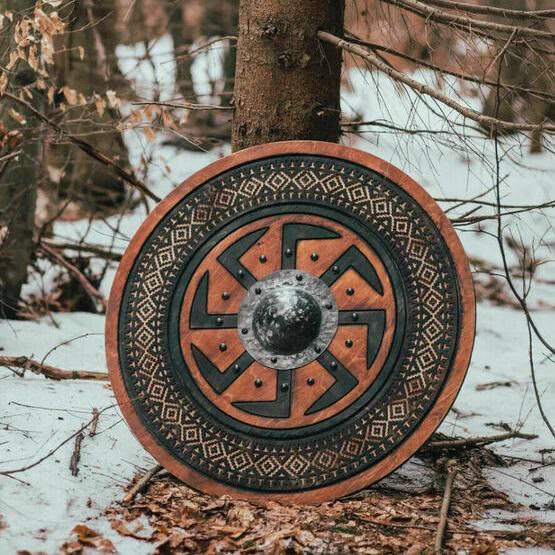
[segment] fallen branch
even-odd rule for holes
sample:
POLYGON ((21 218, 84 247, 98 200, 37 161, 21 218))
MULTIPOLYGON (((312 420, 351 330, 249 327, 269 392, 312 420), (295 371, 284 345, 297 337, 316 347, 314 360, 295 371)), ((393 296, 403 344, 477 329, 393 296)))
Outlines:
POLYGON ((0 356, 0 366, 4 366, 10 368, 18 368, 24 370, 28 370, 39 375, 43 375, 47 378, 55 380, 80 379, 87 380, 106 381, 109 379, 107 373, 84 370, 66 370, 41 363, 26 356, 19 356, 15 357, 7 356, 0 356))
POLYGON ((106 300, 102 294, 93 286, 83 272, 65 258, 62 253, 61 253, 49 245, 42 243, 39 247, 47 256, 67 269, 79 282, 99 312, 105 312, 107 304, 106 300))
POLYGON ((81 450, 81 445, 84 438, 83 432, 79 432, 75 437, 75 442, 74 447, 70 461, 70 465, 69 466, 72 476, 76 477, 79 473, 79 469, 78 464, 80 460, 81 450))
POLYGON ((361 57, 375 67, 393 79, 406 85, 418 93, 429 96, 451 108, 463 116, 482 125, 483 127, 493 131, 499 129, 519 131, 527 131, 540 130, 551 133, 555 133, 555 124, 531 124, 511 122, 484 115, 472 109, 466 107, 453 100, 446 95, 427 85, 419 82, 389 66, 372 53, 360 46, 325 31, 319 31, 318 35, 321 40, 332 44, 339 48, 361 57))
POLYGON ((442 504, 440 511, 439 521, 435 538, 434 550, 437 555, 441 555, 443 548, 443 539, 446 527, 447 527, 447 521, 450 504, 454 480, 458 471, 454 461, 447 461, 447 476, 442 504))
POLYGON ((123 503, 125 504, 129 503, 134 500, 135 497, 144 490, 144 489, 156 474, 161 471, 163 467, 161 465, 157 464, 143 475, 137 481, 130 489, 123 499, 123 503))
MULTIPOLYGON (((0 475, 9 476, 26 471, 37 466, 53 455, 61 448, 90 426, 93 420, 93 418, 85 424, 75 432, 65 439, 59 444, 45 455, 41 457, 34 462, 22 467, 12 470, 0 471, 0 475)), ((99 411, 99 414, 101 414, 117 405, 112 404, 99 411)))
POLYGON ((90 438, 95 436, 97 432, 97 428, 100 414, 97 408, 95 407, 94 407, 92 412, 93 416, 89 433, 90 438))
POLYGON ((454 449, 462 447, 470 447, 481 446, 514 438, 530 440, 536 439, 538 436, 535 434, 530 434, 515 431, 494 435, 459 439, 431 441, 424 446, 424 450, 454 449))
POLYGON ((2 95, 23 106, 37 118, 59 132, 62 136, 81 150, 99 162, 114 169, 118 176, 153 200, 158 202, 162 199, 150 191, 142 182, 129 172, 120 166, 113 160, 105 154, 89 143, 67 132, 58 124, 36 109, 28 102, 10 93, 6 92, 2 95))

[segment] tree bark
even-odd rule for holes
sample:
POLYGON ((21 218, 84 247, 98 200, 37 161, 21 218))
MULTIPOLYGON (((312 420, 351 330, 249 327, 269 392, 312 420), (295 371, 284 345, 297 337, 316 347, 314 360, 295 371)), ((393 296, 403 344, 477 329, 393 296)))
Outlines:
MULTIPOLYGON (((10 109, 20 110, 18 106, 3 98, 0 111, 0 158, 5 158, 0 164, 0 318, 13 318, 17 316, 18 303, 22 286, 27 281, 27 271, 34 247, 33 240, 37 185, 41 155, 41 144, 37 136, 37 128, 24 122, 18 123, 9 114, 10 109), (15 144, 11 144, 8 133, 11 133, 15 144), (19 155, 15 157, 10 157, 18 151, 19 155)), ((13 69, 10 80, 13 87, 18 88, 32 84, 35 79, 35 74, 25 61, 19 60, 13 69)), ((0 0, 0 14, 8 9, 17 12, 32 9, 36 0, 0 0)), ((40 109, 42 101, 38 95, 34 95, 32 104, 40 109)), ((12 24, 8 32, 11 40, 16 24, 12 24)))
POLYGON ((285 140, 306 139, 338 142, 340 134, 340 98, 341 52, 330 45, 319 43, 316 33, 322 29, 342 36, 344 5, 343 0, 241 0, 239 11, 239 32, 234 93, 235 112, 232 128, 232 149, 237 150, 263 143, 285 140))

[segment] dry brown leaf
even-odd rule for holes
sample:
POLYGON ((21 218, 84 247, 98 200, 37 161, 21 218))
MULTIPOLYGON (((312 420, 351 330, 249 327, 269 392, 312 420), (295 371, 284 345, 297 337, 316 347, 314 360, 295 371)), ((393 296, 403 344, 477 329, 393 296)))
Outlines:
POLYGON ((11 117, 20 124, 22 125, 26 125, 26 120, 24 116, 13 108, 10 108, 8 112, 11 117))
POLYGON ((144 129, 144 133, 146 138, 148 142, 153 142, 156 136, 155 131, 150 127, 145 127, 144 129))
POLYGON ((77 535, 77 541, 84 546, 88 546, 97 549, 99 553, 108 554, 118 553, 117 552, 112 542, 84 524, 78 524, 73 529, 73 533, 77 535))
POLYGON ((245 528, 249 527, 255 519, 255 516, 252 510, 247 506, 243 505, 239 505, 231 508, 228 513, 227 517, 230 524, 237 524, 245 528))
POLYGON ((121 101, 120 100, 117 96, 116 92, 112 90, 107 90, 106 92, 106 96, 108 100, 109 106, 114 109, 118 109, 121 105, 121 101))
POLYGON ((101 118, 103 116, 105 112, 106 104, 105 100, 99 95, 95 93, 93 97, 93 99, 97 112, 101 118))
POLYGON ((8 77, 6 73, 2 72, 0 72, 0 97, 4 94, 7 87, 8 81, 8 77))
POLYGON ((7 70, 11 70, 15 65, 19 58, 19 56, 18 51, 11 51, 9 57, 6 67, 7 70))
POLYGON ((37 48, 36 46, 31 46, 29 49, 28 62, 30 66, 33 70, 37 70, 39 64, 37 48))
POLYGON ((202 508, 201 509, 202 512, 207 512, 216 511, 221 509, 225 507, 228 503, 229 498, 227 497, 221 497, 219 498, 218 498, 213 502, 202 508))
POLYGON ((178 128, 176 123, 173 118, 172 114, 168 111, 164 109, 161 113, 161 117, 163 125, 166 128, 173 129, 177 129, 178 128))
POLYGON ((79 97, 77 91, 67 86, 63 86, 61 90, 69 105, 74 106, 72 105, 77 105, 79 101, 79 97))
POLYGON ((139 522, 135 522, 127 523, 120 519, 115 519, 110 521, 111 527, 121 535, 127 537, 131 537, 140 540, 146 541, 150 539, 151 534, 146 532, 142 534, 140 532, 144 531, 144 526, 139 522), (130 527, 133 523, 133 529, 130 529, 130 527))

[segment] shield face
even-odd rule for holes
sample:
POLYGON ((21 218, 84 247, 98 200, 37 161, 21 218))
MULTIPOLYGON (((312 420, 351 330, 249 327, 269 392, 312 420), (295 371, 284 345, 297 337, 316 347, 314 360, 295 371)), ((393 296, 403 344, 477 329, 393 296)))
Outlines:
POLYGON ((465 255, 447 219, 422 189, 402 173, 370 155, 338 145, 300 141, 257 147, 228 157, 199 172, 162 202, 144 224, 123 258, 111 295, 106 335, 110 375, 124 415, 141 442, 170 471, 194 487, 216 494, 229 493, 244 497, 314 502, 337 497, 369 485, 400 465, 426 440, 448 411, 465 375, 474 336, 474 297, 465 255))

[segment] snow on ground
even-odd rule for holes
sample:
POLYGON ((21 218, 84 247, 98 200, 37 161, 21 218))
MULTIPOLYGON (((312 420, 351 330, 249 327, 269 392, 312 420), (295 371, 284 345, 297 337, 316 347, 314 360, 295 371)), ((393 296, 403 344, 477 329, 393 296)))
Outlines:
MULTIPOLYGON (((0 552, 10 554, 22 549, 54 552, 69 536, 74 524, 92 519, 91 527, 111 538, 121 552, 141 553, 150 551, 141 542, 119 536, 101 515, 104 508, 122 497, 122 490, 136 471, 153 465, 151 457, 142 449, 122 420, 108 384, 78 381, 54 382, 28 374, 23 379, 0 367, 0 470, 19 468, 38 461, 92 418, 92 408, 102 409, 97 436, 84 438, 78 477, 72 477, 68 467, 74 443, 68 442, 43 462, 11 479, 0 476, 0 513, 7 528, 0 534, 0 552)), ((497 434, 501 423, 540 436, 535 441, 513 440, 493 445, 496 452, 538 462, 521 462, 508 468, 493 468, 487 471, 493 484, 524 505, 523 514, 555 521, 555 464, 529 471, 555 459, 555 442, 541 419, 534 396, 529 365, 526 321, 520 310, 484 302, 478 304, 477 334, 472 362, 460 395, 440 430, 448 435, 469 436, 497 434), (477 391, 476 387, 494 382, 507 384, 477 391)), ((387 120, 389 124, 412 129, 457 130, 458 136, 439 134, 429 137, 374 128, 359 139, 345 141, 394 163, 417 180, 436 198, 472 198, 489 190, 494 183, 494 144, 468 128, 463 138, 462 118, 429 101, 405 93, 401 96, 387 79, 355 73, 351 74, 352 90, 345 93, 345 106, 351 106, 367 120, 387 120), (440 110, 448 116, 448 124, 435 113, 440 110)), ((103 343, 103 316, 82 313, 58 314, 32 322, 0 321, 0 348, 3 355, 27 355, 67 369, 105 370, 103 343)), ((504 156, 501 168, 503 202, 516 205, 544 202, 553 198, 554 157, 548 154, 531 156, 526 153, 526 141, 519 137, 504 142, 501 151, 504 156)), ((148 144, 140 131, 129 131, 125 137, 137 163, 141 152, 153 158, 146 179, 152 190, 164 196, 185 177, 229 151, 225 148, 207 153, 189 153, 162 146, 162 137, 148 144)), ((116 246, 122 250, 146 215, 142 206, 134 214, 105 221, 56 223, 57 236, 110 245, 114 225, 118 230, 116 246)), ((174 67, 170 58, 171 40, 166 36, 154 49, 157 80, 149 63, 131 63, 132 48, 118 51, 125 71, 135 76, 147 97, 157 81, 161 91, 173 86, 174 67)), ((552 261, 539 267, 531 299, 534 319, 549 341, 555 342, 555 294, 552 261)), ((549 262, 555 237, 549 215, 530 214, 505 219, 511 225, 506 231, 537 247, 537 256, 549 262)), ((534 359, 539 389, 546 414, 555 422, 555 372, 544 348, 534 342, 534 359)), ((497 266, 501 263, 495 238, 468 226, 457 228, 468 254, 497 266)), ((418 480, 422 478, 420 467, 410 461, 398 473, 418 480)), ((488 520, 477 525, 498 526, 507 515, 492 512, 488 520)), ((195 70, 198 79, 208 73, 209 56, 195 70)), ((100 289, 107 296, 115 268, 110 270, 100 289)), ((42 286, 35 277, 26 287, 27 293, 39 290, 42 286)), ((474 206, 465 205, 449 213, 450 217, 460 216, 474 206)), ((455 84, 447 82, 445 91, 454 95, 455 84)), ((494 232, 493 224, 486 222, 482 228, 494 232)), ((492 191, 481 198, 494 202, 492 191)), ((509 263, 514 264, 517 258, 509 251, 509 263)), ((494 213, 493 206, 477 214, 494 213)))

